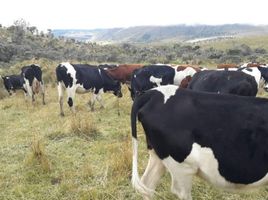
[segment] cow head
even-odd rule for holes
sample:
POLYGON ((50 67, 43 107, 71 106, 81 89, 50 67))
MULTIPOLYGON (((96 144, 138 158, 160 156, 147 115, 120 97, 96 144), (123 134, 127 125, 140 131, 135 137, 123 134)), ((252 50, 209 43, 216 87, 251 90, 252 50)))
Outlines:
POLYGON ((12 95, 11 90, 13 90, 13 85, 12 85, 9 77, 7 76, 3 76, 5 77, 2 77, 4 84, 5 89, 6 89, 11 96, 11 93, 12 95))
POLYGON ((115 81, 115 86, 113 92, 114 95, 120 98, 123 96, 121 90, 121 83, 119 81, 115 81))
POLYGON ((122 97, 121 87, 121 83, 119 81, 115 80, 108 74, 106 70, 99 68, 101 71, 101 75, 104 82, 104 91, 112 91, 114 95, 118 97, 122 97))

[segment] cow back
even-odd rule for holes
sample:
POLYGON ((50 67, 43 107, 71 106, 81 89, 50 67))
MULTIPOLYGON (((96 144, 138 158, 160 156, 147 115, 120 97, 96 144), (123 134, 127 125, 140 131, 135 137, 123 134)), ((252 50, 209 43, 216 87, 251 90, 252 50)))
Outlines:
POLYGON ((258 90, 258 86, 254 78, 254 77, 239 71, 225 71, 205 70, 207 71, 202 71, 195 74, 190 82, 188 86, 188 90, 189 89, 197 91, 200 91, 229 94, 234 94, 244 96, 256 96, 258 90))

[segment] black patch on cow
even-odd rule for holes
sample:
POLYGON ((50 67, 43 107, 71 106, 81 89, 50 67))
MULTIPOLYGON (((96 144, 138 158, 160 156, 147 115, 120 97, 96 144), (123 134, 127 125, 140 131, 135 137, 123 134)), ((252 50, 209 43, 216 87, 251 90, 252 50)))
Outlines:
MULTIPOLYGON (((267 174, 268 170, 268 112, 268 100, 260 98, 244 97, 233 95, 219 95, 211 93, 201 93, 183 89, 178 89, 174 97, 172 95, 164 105, 164 95, 156 90, 151 90, 136 98, 134 102, 131 116, 133 129, 133 119, 135 123, 136 113, 141 122, 145 132, 149 147, 154 149, 161 160, 170 156, 178 162, 183 162, 190 153, 194 143, 211 149, 219 164, 219 173, 228 181, 239 184, 249 184, 260 180, 267 174)), ((135 127, 132 133, 135 138, 135 127)))
POLYGON ((68 100, 68 104, 71 108, 73 105, 73 101, 71 97, 69 97, 68 100))
POLYGON ((21 70, 21 75, 28 80, 29 80, 30 87, 31 86, 32 86, 34 78, 35 78, 41 83, 43 83, 42 78, 42 72, 40 67, 34 64, 31 65, 22 67, 21 70))
POLYGON ((234 94, 244 96, 256 96, 256 95, 258 91, 258 86, 254 77, 243 72, 239 71, 225 71, 205 70, 207 71, 202 71, 198 72, 194 75, 187 88, 192 90, 209 92, 225 94, 234 94))

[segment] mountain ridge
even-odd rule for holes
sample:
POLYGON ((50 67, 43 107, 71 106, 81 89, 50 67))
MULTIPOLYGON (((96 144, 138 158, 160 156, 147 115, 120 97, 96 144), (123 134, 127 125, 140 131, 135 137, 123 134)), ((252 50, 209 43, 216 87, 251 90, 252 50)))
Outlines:
POLYGON ((263 35, 268 34, 268 25, 261 25, 233 24, 227 24, 223 25, 184 25, 162 26, 137 26, 124 28, 90 29, 55 29, 51 32, 57 37, 63 36, 63 37, 75 39, 79 41, 89 42, 110 43, 141 43, 164 42, 176 41, 180 42, 190 40, 201 38, 215 37, 220 36, 235 36, 235 37, 251 35, 263 35))

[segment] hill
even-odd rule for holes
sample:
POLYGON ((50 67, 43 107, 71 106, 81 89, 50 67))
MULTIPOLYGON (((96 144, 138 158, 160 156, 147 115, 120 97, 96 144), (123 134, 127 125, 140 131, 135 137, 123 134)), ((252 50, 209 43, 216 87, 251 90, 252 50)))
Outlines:
POLYGON ((264 35, 268 33, 268 26, 258 26, 239 24, 228 24, 224 25, 218 25, 214 26, 210 25, 186 25, 164 26, 140 26, 124 28, 98 29, 86 30, 88 29, 56 29, 51 32, 57 37, 63 36, 63 37, 76 39, 77 40, 91 42, 114 43, 120 43, 124 42, 131 43, 143 43, 160 42, 185 41, 194 39, 199 38, 203 38, 225 36, 233 36, 237 37, 241 36, 260 35, 264 35))

